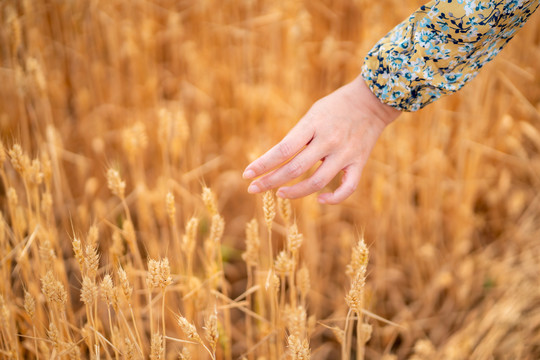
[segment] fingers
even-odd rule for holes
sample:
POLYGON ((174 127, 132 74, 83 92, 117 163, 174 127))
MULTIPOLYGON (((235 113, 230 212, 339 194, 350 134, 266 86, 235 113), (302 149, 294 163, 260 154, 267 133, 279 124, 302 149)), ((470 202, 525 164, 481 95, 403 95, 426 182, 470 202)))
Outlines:
POLYGON ((342 166, 339 161, 329 156, 323 162, 311 177, 300 182, 299 183, 289 187, 283 187, 278 190, 277 195, 281 197, 294 199, 309 195, 322 189, 330 182, 341 169, 342 166))
POLYGON ((287 163, 265 176, 252 182, 252 183, 248 188, 248 192, 255 193, 266 191, 270 189, 278 187, 293 179, 297 178, 303 174, 325 156, 326 154, 322 152, 321 147, 314 140, 308 146, 287 163))
POLYGON ((353 164, 343 169, 344 173, 341 185, 332 193, 326 193, 319 195, 318 199, 320 203, 331 204, 337 204, 343 201, 348 197, 355 191, 360 179, 362 170, 362 166, 359 164, 353 164))
POLYGON ((276 145, 248 166, 243 173, 243 177, 247 179, 251 179, 259 176, 273 169, 286 161, 299 151, 313 138, 314 134, 313 128, 302 123, 299 123, 276 145))

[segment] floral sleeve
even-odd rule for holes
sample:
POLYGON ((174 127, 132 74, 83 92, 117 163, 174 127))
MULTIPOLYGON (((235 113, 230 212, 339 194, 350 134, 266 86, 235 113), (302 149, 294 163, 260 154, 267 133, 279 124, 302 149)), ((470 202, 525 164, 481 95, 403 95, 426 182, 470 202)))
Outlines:
POLYGON ((406 20, 398 25, 379 41, 367 55, 362 70, 362 76, 372 91, 382 102, 404 111, 415 111, 434 101, 443 95, 455 92, 476 76, 481 67, 494 58, 511 39, 538 7, 540 0, 493 0, 489 1, 469 0, 436 0, 422 6, 406 20))

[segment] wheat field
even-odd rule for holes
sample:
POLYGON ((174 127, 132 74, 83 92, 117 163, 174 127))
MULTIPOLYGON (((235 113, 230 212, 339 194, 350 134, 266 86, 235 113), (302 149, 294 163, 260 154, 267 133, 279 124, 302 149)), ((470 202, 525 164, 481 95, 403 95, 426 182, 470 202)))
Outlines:
POLYGON ((315 101, 358 76, 364 55, 378 39, 418 7, 422 1, 313 0, 220 2, 212 0, 60 1, 5 0, 0 5, 0 359, 424 359, 539 359, 540 355, 540 19, 536 13, 504 51, 458 94, 445 98, 416 113, 405 113, 383 132, 369 160, 356 193, 339 206, 320 205, 314 196, 283 202, 270 191, 262 196, 249 195, 241 175, 246 165, 282 138, 315 101))

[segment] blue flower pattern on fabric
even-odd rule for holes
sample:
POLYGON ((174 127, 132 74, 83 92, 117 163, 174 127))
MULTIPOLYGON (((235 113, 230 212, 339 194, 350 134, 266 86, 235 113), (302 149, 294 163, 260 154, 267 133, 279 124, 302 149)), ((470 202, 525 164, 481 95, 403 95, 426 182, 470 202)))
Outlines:
POLYGON ((372 91, 381 101, 398 109, 406 111, 415 111, 445 95, 455 92, 476 76, 479 70, 496 56, 513 37, 540 5, 540 0, 492 0, 488 1, 468 0, 434 0, 421 7, 406 20, 398 25, 379 41, 367 55, 362 70, 362 76, 372 91))

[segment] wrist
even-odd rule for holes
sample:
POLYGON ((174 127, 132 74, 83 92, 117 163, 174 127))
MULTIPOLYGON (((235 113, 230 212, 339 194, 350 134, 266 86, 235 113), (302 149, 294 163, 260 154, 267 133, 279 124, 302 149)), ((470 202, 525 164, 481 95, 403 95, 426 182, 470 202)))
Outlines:
POLYGON ((360 107, 362 111, 367 112, 382 123, 384 127, 388 126, 391 123, 401 114, 401 111, 391 106, 384 103, 374 94, 361 76, 357 76, 350 84, 352 86, 355 98, 361 100, 355 103, 360 107))

